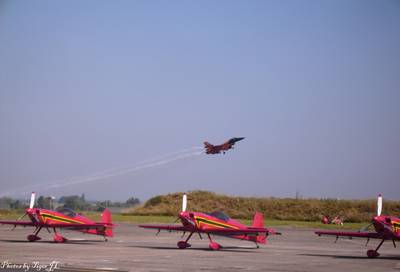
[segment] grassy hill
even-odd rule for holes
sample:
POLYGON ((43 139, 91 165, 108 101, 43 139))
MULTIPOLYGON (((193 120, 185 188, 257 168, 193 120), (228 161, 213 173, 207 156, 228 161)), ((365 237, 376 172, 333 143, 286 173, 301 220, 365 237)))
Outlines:
MULTIPOLYGON (((376 213, 376 199, 364 200, 347 200, 325 199, 303 199, 281 198, 268 198, 238 197, 216 194, 212 192, 204 191, 193 191, 188 193, 188 210, 207 212, 211 212, 215 210, 222 210, 234 218, 241 219, 251 219, 255 211, 263 212, 266 219, 304 221, 320 221, 323 215, 328 215, 332 217, 340 215, 344 218, 345 222, 368 222, 376 213)), ((130 209, 125 211, 126 214, 139 215, 163 215, 174 216, 180 211, 182 198, 183 193, 173 193, 166 195, 162 195, 156 196, 150 199, 140 207, 130 209)), ((400 215, 400 201, 390 201, 384 200, 383 207, 383 214, 396 215, 400 215)))

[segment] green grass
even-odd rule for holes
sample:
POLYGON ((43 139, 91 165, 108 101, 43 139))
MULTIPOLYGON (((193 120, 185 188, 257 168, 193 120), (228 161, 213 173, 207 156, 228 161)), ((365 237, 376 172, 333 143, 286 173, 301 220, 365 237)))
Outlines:
MULTIPOLYGON (((335 229, 358 230, 367 225, 370 222, 358 223, 345 223, 344 226, 330 225, 326 225, 319 222, 298 221, 288 220, 269 220, 268 217, 265 221, 265 226, 269 227, 273 227, 279 229, 279 227, 308 228, 306 229, 335 229)), ((151 223, 170 224, 174 222, 178 218, 173 216, 141 215, 113 214, 112 213, 113 222, 114 224, 123 223, 132 223, 136 224, 151 223)), ((15 220, 21 216, 24 212, 12 211, 0 211, 0 220, 15 220)), ((82 212, 83 215, 95 221, 100 221, 100 213, 92 212, 82 212)), ((251 225, 251 220, 245 219, 241 219, 240 222, 247 225, 251 225)))
MULTIPOLYGON (((265 226, 270 227, 289 227, 300 228, 323 229, 343 229, 358 230, 365 226, 369 224, 369 222, 359 223, 345 223, 344 226, 333 225, 331 224, 327 225, 319 222, 297 221, 287 220, 273 220, 265 219, 265 226)), ((144 215, 135 215, 117 214, 113 214, 113 223, 133 223, 137 224, 150 223, 159 223, 170 224, 174 222, 177 217, 170 216, 144 215)), ((85 215, 94 220, 98 220, 100 215, 91 213, 85 215)), ((251 225, 251 220, 245 219, 240 220, 240 222, 247 225, 251 225)))
MULTIPOLYGON (((113 223, 135 223, 139 224, 140 223, 162 223, 169 224, 173 223, 176 219, 178 217, 170 216, 148 216, 134 215, 116 214, 112 214, 112 217, 113 223)), ((100 221, 100 213, 97 213, 91 212, 89 213, 84 213, 84 216, 86 216, 91 219, 96 221, 100 221)))
MULTIPOLYGON (((362 200, 315 199, 317 198, 302 199, 263 197, 251 197, 229 196, 206 191, 193 191, 187 193, 188 199, 188 210, 209 212, 220 210, 225 212, 234 218, 244 219, 248 219, 253 217, 255 210, 264 214, 265 218, 276 220, 307 222, 319 222, 325 214, 331 218, 338 216, 343 218, 345 223, 357 223, 368 222, 376 213, 376 199, 362 200)), ((177 214, 181 206, 183 192, 154 196, 141 206, 125 210, 124 213, 135 215, 167 215, 171 216, 177 214)), ((384 214, 400 214, 400 201, 395 201, 385 200, 383 206, 384 214)))
POLYGON ((298 221, 278 220, 266 220, 265 224, 269 227, 289 227, 302 228, 323 229, 335 229, 359 230, 369 224, 369 222, 359 223, 346 223, 342 226, 340 226, 332 224, 326 225, 328 224, 323 224, 319 222, 298 221))

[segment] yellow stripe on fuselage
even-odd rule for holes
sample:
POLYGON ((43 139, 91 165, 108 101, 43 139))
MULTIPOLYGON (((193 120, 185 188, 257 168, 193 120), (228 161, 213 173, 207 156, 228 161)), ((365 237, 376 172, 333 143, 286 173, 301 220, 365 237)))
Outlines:
POLYGON ((393 222, 393 232, 398 233, 396 232, 400 232, 400 222, 393 222))
POLYGON ((42 213, 41 212, 41 216, 44 223, 48 220, 56 221, 64 223, 70 223, 85 224, 85 222, 80 221, 69 218, 57 216, 52 214, 42 213))
POLYGON ((201 224, 205 224, 204 225, 213 227, 222 228, 239 229, 239 227, 225 223, 218 222, 210 219, 198 216, 195 216, 196 227, 200 228, 201 224))

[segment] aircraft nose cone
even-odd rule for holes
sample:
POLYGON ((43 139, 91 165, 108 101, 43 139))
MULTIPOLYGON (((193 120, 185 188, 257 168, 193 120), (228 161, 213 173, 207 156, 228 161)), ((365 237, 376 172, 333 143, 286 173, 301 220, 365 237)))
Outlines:
POLYGON ((182 211, 179 213, 179 217, 182 218, 186 218, 188 216, 187 212, 182 211))

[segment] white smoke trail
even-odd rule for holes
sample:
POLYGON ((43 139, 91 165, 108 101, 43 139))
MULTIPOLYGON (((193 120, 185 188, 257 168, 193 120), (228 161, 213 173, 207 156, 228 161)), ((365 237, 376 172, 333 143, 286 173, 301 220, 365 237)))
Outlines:
POLYGON ((167 159, 137 166, 131 169, 127 169, 119 171, 112 173, 108 173, 103 175, 95 176, 88 177, 80 180, 75 180, 68 182, 57 184, 51 185, 49 189, 56 188, 73 185, 96 181, 99 180, 107 179, 113 177, 124 175, 129 173, 133 173, 144 169, 156 167, 158 166, 167 164, 175 161, 180 160, 191 157, 200 155, 204 152, 200 151, 195 151, 197 152, 187 153, 189 154, 184 154, 167 159))
POLYGON ((170 157, 174 156, 174 157, 183 153, 193 152, 193 150, 202 149, 203 149, 203 147, 195 146, 193 147, 184 149, 166 154, 162 155, 155 156, 155 157, 143 160, 133 165, 120 166, 101 171, 93 173, 89 175, 79 176, 61 180, 56 183, 62 183, 73 180, 88 179, 94 177, 96 177, 102 175, 111 175, 113 172, 128 171, 133 168, 136 168, 141 165, 150 163, 151 162, 156 162, 160 160, 164 160, 170 157))
POLYGON ((184 149, 167 154, 144 160, 132 166, 121 166, 94 173, 89 175, 72 177, 67 179, 63 179, 56 182, 46 183, 31 185, 20 187, 15 189, 0 193, 0 196, 4 196, 14 194, 20 192, 26 193, 28 191, 37 190, 39 187, 41 191, 46 191, 57 188, 101 180, 136 172, 137 171, 149 168, 155 167, 173 162, 179 160, 195 156, 201 155, 204 151, 193 151, 195 150, 204 149, 198 146, 193 147, 184 149))

